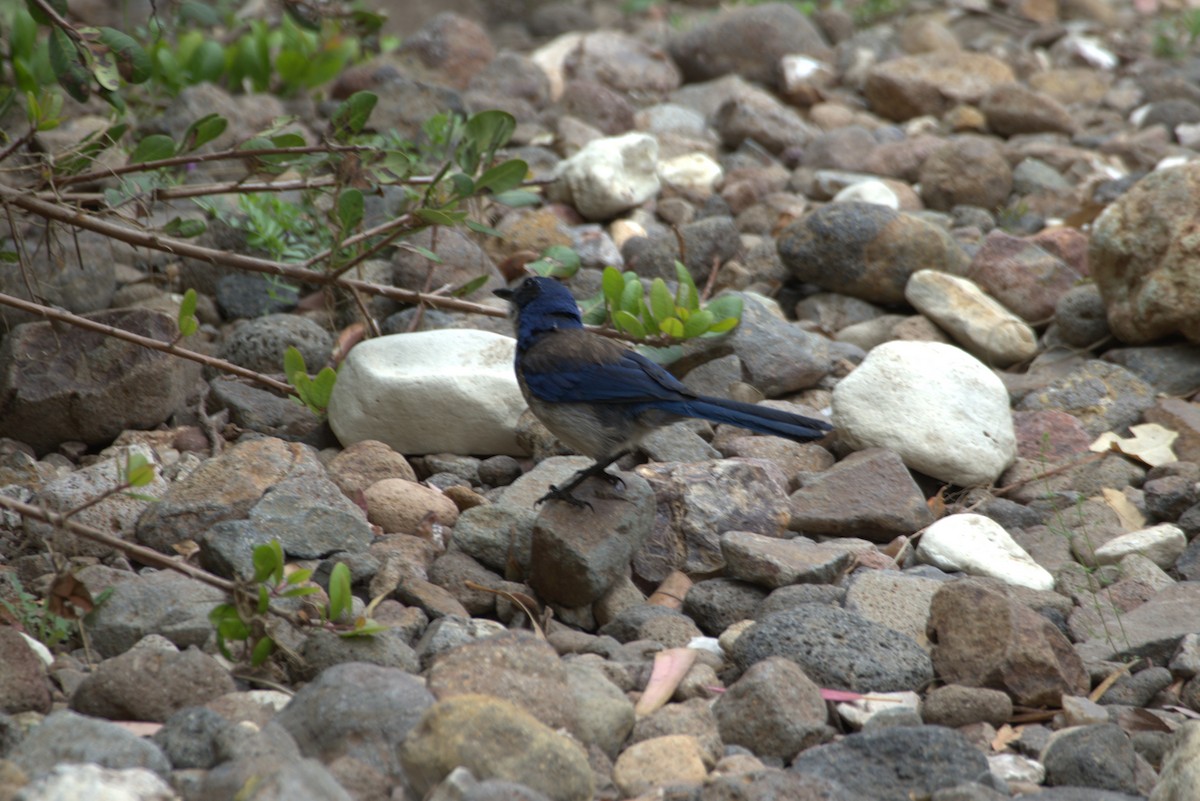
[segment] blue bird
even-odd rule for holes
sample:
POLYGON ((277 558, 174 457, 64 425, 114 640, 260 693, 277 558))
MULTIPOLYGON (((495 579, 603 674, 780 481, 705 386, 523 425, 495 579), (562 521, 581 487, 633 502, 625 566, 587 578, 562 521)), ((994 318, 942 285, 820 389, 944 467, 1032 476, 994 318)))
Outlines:
POLYGON ((595 465, 580 471, 563 487, 553 486, 537 503, 556 498, 576 506, 588 505, 571 494, 587 477, 600 476, 612 483, 620 482, 605 469, 620 457, 632 451, 646 433, 684 418, 699 418, 803 442, 821 438, 833 429, 829 423, 767 407, 696 394, 658 365, 616 341, 585 330, 576 301, 567 289, 552 278, 526 277, 515 289, 501 288, 494 293, 510 302, 517 335, 515 370, 519 386, 532 412, 554 435, 571 448, 596 460, 595 465))

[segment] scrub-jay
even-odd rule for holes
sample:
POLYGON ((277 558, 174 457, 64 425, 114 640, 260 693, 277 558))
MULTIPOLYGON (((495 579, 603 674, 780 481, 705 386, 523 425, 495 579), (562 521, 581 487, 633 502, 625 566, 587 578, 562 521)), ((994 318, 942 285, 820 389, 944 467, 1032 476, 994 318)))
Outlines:
POLYGON ((657 364, 613 340, 585 330, 576 301, 565 287, 551 278, 527 277, 514 289, 498 289, 495 294, 511 302, 517 336, 515 370, 518 382, 531 411, 553 434, 576 451, 596 459, 594 466, 580 471, 563 487, 553 486, 537 503, 556 498, 578 506, 587 505, 571 494, 587 478, 595 474, 615 483, 620 481, 606 472, 607 466, 631 450, 649 431, 689 416, 800 441, 819 439, 833 428, 826 422, 767 407, 695 394, 657 364))

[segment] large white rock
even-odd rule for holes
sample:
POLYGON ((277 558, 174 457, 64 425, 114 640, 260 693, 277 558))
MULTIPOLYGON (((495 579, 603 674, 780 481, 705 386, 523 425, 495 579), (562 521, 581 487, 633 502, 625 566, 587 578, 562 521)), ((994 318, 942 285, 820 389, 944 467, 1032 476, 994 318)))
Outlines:
POLYGON ((572 204, 583 217, 592 220, 607 220, 656 196, 662 187, 658 175, 658 142, 652 135, 634 132, 624 135, 593 140, 571 157, 559 163, 553 176, 558 179, 550 188, 550 194, 555 200, 572 204))
POLYGON ((960 571, 972 575, 996 578, 1008 583, 1040 590, 1051 590, 1054 586, 1054 577, 1016 543, 1000 524, 985 516, 974 514, 958 514, 943 518, 923 530, 917 552, 918 559, 946 571, 960 571))
POLYGON ((343 445, 370 439, 383 441, 402 454, 442 452, 485 455, 523 455, 515 439, 516 421, 526 407, 513 372, 515 339, 495 333, 468 329, 445 329, 380 337, 354 346, 341 368, 328 410, 330 426, 343 445))
POLYGON ((833 392, 832 419, 842 441, 857 450, 878 446, 895 450, 909 467, 958 486, 990 485, 1016 457, 1017 448, 1007 390, 997 376, 976 359, 956 346, 933 342, 891 341, 874 348, 851 374, 840 381, 833 392))
POLYGON ((911 305, 946 331, 961 345, 990 364, 1002 367, 1030 358, 1037 352, 1036 335, 1031 327, 968 279, 931 269, 913 272, 905 286, 905 297, 911 305))
POLYGON ((1094 556, 1097 564, 1115 564, 1131 554, 1139 554, 1151 560, 1159 567, 1165 570, 1171 568, 1187 546, 1187 539, 1182 529, 1172 523, 1162 523, 1157 525, 1124 534, 1109 541, 1094 549, 1094 556))

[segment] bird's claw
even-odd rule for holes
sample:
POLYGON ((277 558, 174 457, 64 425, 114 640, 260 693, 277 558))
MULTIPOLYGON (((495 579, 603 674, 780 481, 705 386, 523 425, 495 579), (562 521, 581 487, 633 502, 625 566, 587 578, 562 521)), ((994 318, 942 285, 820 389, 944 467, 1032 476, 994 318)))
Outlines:
POLYGON ((548 500, 558 500, 563 501, 577 508, 587 507, 590 511, 594 512, 594 508, 589 502, 581 500, 572 494, 570 486, 561 488, 556 485, 550 485, 549 491, 535 502, 535 506, 539 505, 548 500))

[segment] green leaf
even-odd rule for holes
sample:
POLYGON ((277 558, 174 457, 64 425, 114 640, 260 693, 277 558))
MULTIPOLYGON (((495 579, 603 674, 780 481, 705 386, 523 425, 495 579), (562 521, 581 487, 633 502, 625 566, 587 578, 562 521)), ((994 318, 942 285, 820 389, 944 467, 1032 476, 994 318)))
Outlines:
POLYGON ((364 213, 364 197, 361 191, 355 188, 350 188, 345 190, 339 195, 337 203, 337 216, 344 234, 357 228, 362 221, 364 213))
POLYGON ((684 324, 682 336, 685 338, 691 338, 699 336, 707 331, 715 320, 714 314, 706 309, 695 312, 689 316, 684 324))
POLYGON ((0 252, 0 262, 7 263, 17 263, 19 260, 19 255, 14 251, 5 250, 0 252))
POLYGON ((519 189, 496 193, 493 197, 493 201, 510 207, 517 208, 534 205, 542 202, 542 197, 538 193, 524 189, 519 189))
POLYGON ((437 225, 454 226, 462 222, 466 219, 466 212, 462 211, 458 211, 450 212, 439 209, 427 208, 421 208, 414 211, 415 216, 427 222, 437 225))
POLYGON ((284 371, 289 381, 295 385, 295 380, 297 376, 307 376, 307 369, 304 358, 298 349, 293 346, 289 346, 285 352, 284 359, 284 371))
POLYGON ((652 283, 650 293, 650 310, 654 320, 660 323, 675 313, 675 304, 665 282, 660 278, 655 278, 652 283))
POLYGON ((682 338, 684 331, 684 325, 677 317, 669 317, 659 321, 659 328, 662 333, 675 338, 682 338))
POLYGON ((452 187, 452 191, 454 195, 460 198, 464 198, 471 195, 475 192, 475 183, 471 177, 462 173, 453 173, 448 179, 452 187))
POLYGON ((175 155, 176 149, 174 140, 170 136, 159 134, 153 134, 143 138, 137 145, 129 158, 129 163, 134 164, 160 160, 169 158, 175 155))
POLYGON ((607 310, 604 297, 602 293, 597 294, 579 303, 582 319, 585 324, 590 325, 601 325, 606 321, 607 315, 607 310))
MULTIPOLYGON (((26 0, 26 6, 33 19, 40 25, 48 25, 52 24, 52 19, 39 5, 31 0, 26 0)), ((49 0, 48 4, 60 17, 64 17, 68 14, 67 0, 49 0)))
POLYGON ((288 598, 295 597, 301 597, 313 594, 320 591, 318 587, 306 586, 302 587, 296 587, 285 591, 281 595, 288 598))
POLYGON ((625 282, 620 270, 612 266, 606 266, 602 273, 602 292, 607 305, 614 311, 620 308, 620 299, 625 287, 625 282))
POLYGON ((190 152, 217 138, 225 131, 228 123, 225 118, 215 113, 211 113, 194 121, 189 125, 181 139, 180 152, 190 152))
POLYGON ((262 637, 255 645, 251 652, 250 662, 252 666, 256 667, 262 664, 268 659, 275 648, 275 643, 271 637, 262 637))
POLYGON ((92 75, 83 61, 83 57, 75 43, 62 28, 54 26, 49 38, 49 55, 50 63, 59 83, 70 96, 79 102, 85 102, 90 95, 92 75))
POLYGON ((298 569, 287 575, 286 582, 289 585, 295 585, 302 584, 310 579, 314 571, 310 569, 298 569))
POLYGON ((452 290, 449 294, 453 297, 464 297, 473 293, 486 284, 490 276, 486 274, 477 277, 452 290))
POLYGON ((345 638, 358 637, 373 636, 389 630, 389 627, 381 624, 371 619, 360 619, 355 622, 354 628, 344 631, 339 632, 340 636, 345 638))
POLYGON ((417 253, 426 259, 438 265, 443 262, 441 257, 431 250, 425 247, 411 243, 405 243, 405 247, 417 253))
POLYGON ((301 134, 293 132, 286 132, 271 136, 270 141, 273 147, 281 148, 290 147, 304 147, 307 143, 301 134))
POLYGON ((282 547, 278 540, 273 541, 254 547, 252 554, 252 560, 255 570, 255 581, 264 582, 271 578, 277 585, 282 579, 284 564, 284 556, 282 547))
POLYGON ((222 22, 215 8, 211 3, 198 0, 184 0, 179 9, 179 15, 182 21, 189 21, 203 28, 215 28, 222 22))
POLYGON ((340 562, 334 565, 330 575, 329 594, 330 599, 329 612, 329 619, 336 622, 351 610, 352 600, 349 568, 344 563, 340 562))
POLYGON ((526 265, 526 269, 539 275, 558 278, 569 278, 577 273, 581 264, 579 254, 569 246, 555 245, 544 250, 542 259, 526 265))
POLYGON ((125 483, 132 487, 138 487, 145 486, 152 482, 155 476, 155 467, 142 453, 130 453, 126 464, 125 483))
POLYGON ((468 120, 466 126, 465 136, 476 144, 482 153, 489 155, 508 142, 516 128, 516 121, 514 116, 510 113, 498 110, 485 110, 471 116, 468 120))
POLYGON ((471 230, 481 234, 498 238, 504 238, 505 235, 500 231, 496 229, 470 219, 466 219, 463 223, 471 230))
POLYGON ((207 229, 206 223, 202 220, 192 218, 186 219, 179 217, 174 217, 163 226, 163 232, 169 236, 184 238, 191 238, 204 233, 207 229))
POLYGON ((684 264, 677 260, 675 266, 678 283, 676 294, 676 304, 691 311, 699 308, 699 293, 692 277, 684 264))
POLYGON ((120 76, 129 84, 140 84, 149 79, 152 73, 152 65, 149 55, 135 40, 123 32, 110 27, 101 27, 98 40, 113 53, 120 76))
POLYGON ((220 43, 212 39, 205 39, 196 49, 184 65, 193 82, 216 82, 225 70, 226 60, 225 52, 220 43))
POLYGON ((14 59, 28 60, 32 58, 37 40, 37 24, 31 15, 23 10, 14 10, 12 15, 9 46, 10 50, 10 57, 14 59))
POLYGON ((643 304, 643 300, 644 291, 640 281, 635 280, 626 282, 623 288, 618 307, 621 310, 636 314, 639 312, 643 304))
POLYGON ((307 405, 316 412, 323 413, 328 407, 337 376, 336 372, 329 366, 323 368, 311 382, 307 392, 307 405))
POLYGON ((720 320, 709 327, 706 334, 713 335, 724 333, 736 327, 740 323, 739 319, 730 317, 720 320))
POLYGON ((334 130, 334 137, 339 139, 348 134, 356 134, 362 131, 369 117, 376 105, 378 98, 374 93, 366 91, 360 91, 353 94, 339 105, 331 119, 331 124, 334 130))
POLYGON ((645 337, 645 330, 641 322, 632 314, 627 311, 619 310, 613 316, 613 321, 617 329, 638 338, 645 337))
POLYGON ((741 296, 733 293, 728 293, 719 296, 706 303, 704 308, 713 315, 716 320, 721 321, 732 318, 735 322, 740 320, 743 313, 743 300, 741 296))
POLYGON ((501 163, 484 172, 476 182, 476 192, 489 191, 493 193, 502 193, 519 187, 524 180, 529 170, 527 163, 518 159, 513 159, 501 163))
POLYGON ((222 618, 217 625, 217 631, 220 636, 227 640, 236 640, 240 641, 248 638, 250 632, 248 627, 237 615, 236 609, 233 609, 231 615, 227 615, 222 618))
POLYGON ((270 594, 265 584, 259 584, 257 589, 258 597, 256 608, 257 613, 261 615, 266 613, 270 604, 270 594))

